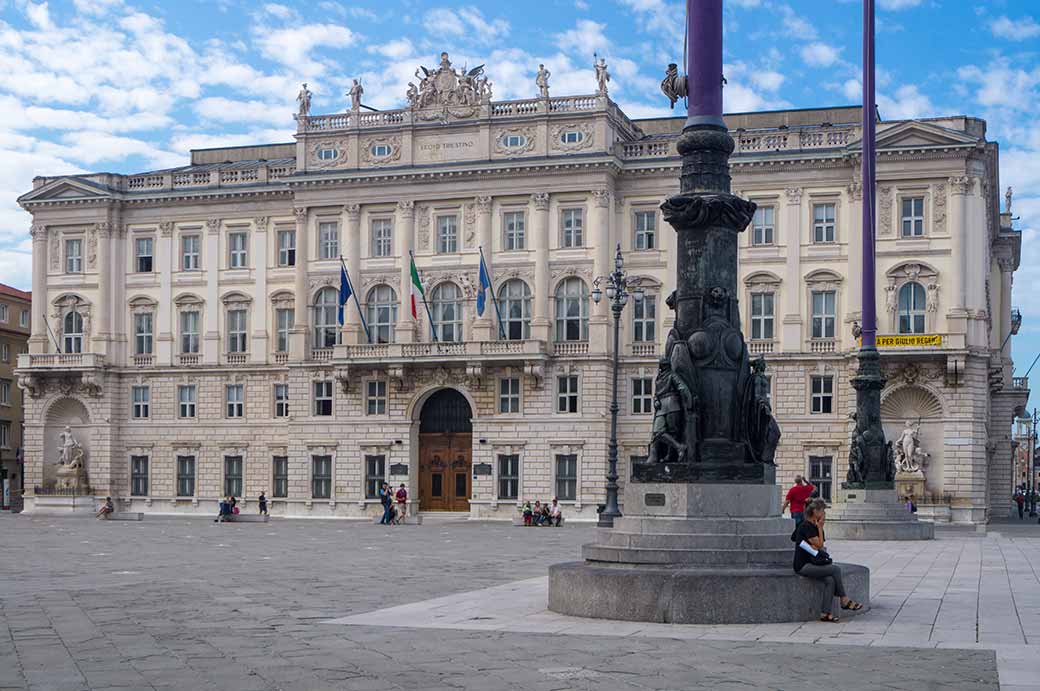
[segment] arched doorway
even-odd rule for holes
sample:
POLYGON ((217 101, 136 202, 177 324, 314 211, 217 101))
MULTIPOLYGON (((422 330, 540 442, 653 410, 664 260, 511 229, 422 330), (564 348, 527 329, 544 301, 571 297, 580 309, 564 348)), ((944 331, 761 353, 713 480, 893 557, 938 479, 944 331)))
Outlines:
POLYGON ((469 511, 472 464, 472 410, 466 398, 458 390, 447 388, 435 392, 424 403, 420 413, 419 430, 419 507, 425 511, 469 511))

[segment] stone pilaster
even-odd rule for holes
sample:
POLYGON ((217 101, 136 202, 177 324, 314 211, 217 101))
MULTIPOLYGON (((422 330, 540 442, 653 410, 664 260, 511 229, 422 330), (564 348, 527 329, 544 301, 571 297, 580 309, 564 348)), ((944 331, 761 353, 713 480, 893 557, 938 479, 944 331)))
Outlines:
POLYGON ((309 243, 308 223, 309 215, 307 207, 294 207, 295 227, 296 255, 294 277, 294 327, 290 335, 290 359, 300 361, 308 358, 308 339, 310 319, 308 277, 309 243))
POLYGON ((201 327, 203 334, 202 345, 202 361, 206 364, 217 364, 220 360, 220 336, 223 329, 219 291, 219 280, 220 270, 226 259, 221 252, 222 247, 221 238, 222 222, 220 218, 207 219, 206 248, 204 260, 206 263, 206 278, 205 305, 201 327))
POLYGON ((552 320, 549 311, 550 285, 549 256, 549 215, 550 197, 548 193, 537 193, 530 196, 533 209, 530 236, 534 252, 535 270, 533 293, 533 311, 531 323, 531 338, 535 340, 550 341, 552 320))
MULTIPOLYGON (((155 341, 153 345, 157 364, 164 365, 172 365, 172 350, 173 336, 171 332, 172 319, 171 315, 172 301, 172 272, 178 268, 180 253, 180 248, 174 245, 174 223, 167 221, 159 223, 158 249, 155 260, 155 267, 159 273, 160 295, 154 318, 153 329, 156 335, 155 341)), ((102 264, 101 259, 102 254, 99 250, 99 272, 102 264)))
POLYGON ((268 216, 258 216, 253 219, 254 233, 250 248, 252 254, 251 263, 255 269, 256 283, 255 298, 252 303, 248 327, 252 330, 250 349, 250 359, 254 362, 267 362, 268 348, 270 310, 268 302, 267 269, 271 262, 268 261, 268 216))
POLYGON ((29 341, 29 353, 42 353, 47 351, 49 340, 46 323, 46 307, 48 300, 47 284, 48 274, 47 260, 48 256, 48 232, 46 226, 39 224, 33 224, 30 229, 32 240, 32 289, 33 299, 31 305, 31 335, 29 341))
MULTIPOLYGON (((361 229, 360 225, 361 211, 360 204, 353 203, 343 206, 343 218, 340 225, 344 228, 344 242, 345 260, 350 281, 355 291, 360 290, 361 244, 361 229)), ((360 314, 352 298, 344 309, 344 323, 342 329, 342 343, 347 344, 355 344, 367 341, 361 323, 360 314)), ((363 304, 365 296, 357 295, 358 302, 363 304)))
MULTIPOLYGON (((486 264, 490 275, 492 270, 493 249, 492 230, 492 218, 493 198, 488 196, 480 196, 475 199, 476 213, 476 226, 478 243, 483 250, 486 264)), ((493 340, 497 338, 496 329, 497 325, 492 302, 494 296, 489 292, 486 298, 484 314, 475 318, 473 329, 474 340, 481 341, 493 340)), ((479 290, 479 272, 477 287, 479 290)), ((476 314, 474 304, 474 316, 476 314)))
MULTIPOLYGON (((612 258, 614 249, 611 245, 610 220, 610 207, 611 195, 609 190, 601 189, 592 192, 588 226, 585 230, 587 237, 586 242, 593 241, 595 248, 593 274, 598 277, 604 277, 613 271, 612 258)), ((589 333, 590 351, 606 351, 608 347, 610 327, 609 300, 603 299, 598 303, 590 301, 589 333)))
MULTIPOLYGON (((395 334, 396 341, 402 343, 408 343, 416 340, 415 321, 412 316, 411 307, 411 277, 410 272, 411 254, 414 248, 415 236, 415 204, 413 200, 403 200, 398 203, 395 221, 395 230, 398 246, 398 255, 400 259, 400 277, 399 294, 401 303, 395 334)), ((423 312, 424 308, 419 304, 416 311, 423 312)))

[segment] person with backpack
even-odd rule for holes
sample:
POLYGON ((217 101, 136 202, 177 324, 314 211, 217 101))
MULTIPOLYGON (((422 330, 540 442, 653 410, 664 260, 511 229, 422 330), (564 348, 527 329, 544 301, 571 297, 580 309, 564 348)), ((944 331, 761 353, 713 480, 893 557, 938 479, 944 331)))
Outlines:
POLYGON ((380 525, 391 525, 393 518, 393 493, 388 483, 384 481, 379 490, 379 496, 383 509, 383 515, 380 521, 380 525))

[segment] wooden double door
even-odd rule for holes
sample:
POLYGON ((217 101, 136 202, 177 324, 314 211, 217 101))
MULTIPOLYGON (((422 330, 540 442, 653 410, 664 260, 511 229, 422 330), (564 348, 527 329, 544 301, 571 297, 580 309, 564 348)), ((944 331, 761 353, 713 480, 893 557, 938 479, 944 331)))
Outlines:
POLYGON ((472 433, 419 433, 419 493, 420 511, 443 511, 468 512, 471 489, 472 461, 472 433))

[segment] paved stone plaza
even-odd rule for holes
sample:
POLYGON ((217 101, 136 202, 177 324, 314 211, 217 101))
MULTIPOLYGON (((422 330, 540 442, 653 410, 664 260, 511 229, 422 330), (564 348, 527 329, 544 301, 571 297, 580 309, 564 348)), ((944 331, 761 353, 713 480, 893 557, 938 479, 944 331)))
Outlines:
POLYGON ((145 688, 184 689, 718 689, 806 687, 853 689, 998 688, 1011 689, 1040 688, 1040 542, 1037 526, 994 526, 988 536, 941 530, 937 540, 921 544, 833 543, 838 558, 871 566, 873 610, 837 625, 807 624, 704 627, 609 623, 563 617, 544 611, 544 573, 550 562, 576 559, 580 545, 594 537, 593 527, 572 525, 561 529, 522 529, 500 524, 434 522, 390 529, 368 524, 301 520, 254 524, 219 524, 199 519, 152 518, 138 523, 2 515, 0 529, 0 688, 67 689, 145 688))

